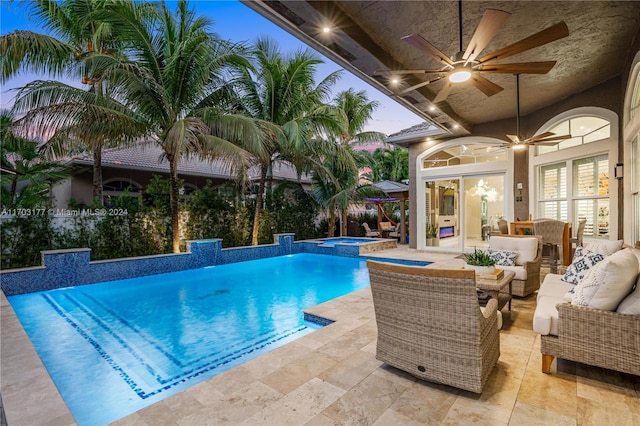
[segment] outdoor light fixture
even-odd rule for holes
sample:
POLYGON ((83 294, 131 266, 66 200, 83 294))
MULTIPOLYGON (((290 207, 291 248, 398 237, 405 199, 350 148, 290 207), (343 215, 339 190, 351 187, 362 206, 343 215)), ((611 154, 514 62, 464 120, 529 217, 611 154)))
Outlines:
POLYGON ((456 70, 452 72, 449 76, 449 80, 453 83, 459 83, 467 81, 471 77, 471 73, 469 69, 463 67, 456 70))

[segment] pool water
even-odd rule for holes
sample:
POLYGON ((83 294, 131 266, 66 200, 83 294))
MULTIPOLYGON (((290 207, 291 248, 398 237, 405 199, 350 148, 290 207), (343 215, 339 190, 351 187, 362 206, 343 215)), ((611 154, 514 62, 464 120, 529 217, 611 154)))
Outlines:
POLYGON ((9 297, 10 302, 76 421, 81 425, 103 425, 136 411, 309 333, 320 327, 303 319, 304 309, 368 286, 369 282, 365 259, 309 254, 286 256, 165 274, 149 276, 9 297))
POLYGON ((334 246, 336 243, 357 245, 367 243, 378 242, 382 240, 378 240, 369 238, 345 237, 336 237, 334 238, 320 239, 324 245, 334 246))

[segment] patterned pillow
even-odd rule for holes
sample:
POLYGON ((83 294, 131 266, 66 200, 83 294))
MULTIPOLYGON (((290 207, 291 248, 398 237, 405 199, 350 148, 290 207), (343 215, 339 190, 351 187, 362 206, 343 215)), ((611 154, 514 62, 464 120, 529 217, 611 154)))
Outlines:
POLYGON ((486 253, 493 258, 497 266, 514 266, 518 253, 514 251, 502 250, 491 249, 487 249, 486 253))
POLYGON ((560 280, 573 284, 579 284, 587 272, 596 264, 606 258, 603 254, 591 252, 579 246, 576 249, 572 263, 568 267, 566 272, 560 280))
POLYGON ((575 292, 571 304, 605 310, 614 311, 620 303, 631 291, 635 283, 638 270, 638 260, 632 252, 628 249, 616 252, 590 269, 580 284, 576 286, 575 292))
POLYGON ((577 286, 573 286, 570 290, 569 289, 565 295, 564 294, 563 301, 566 302, 571 303, 573 299, 575 292, 577 286))

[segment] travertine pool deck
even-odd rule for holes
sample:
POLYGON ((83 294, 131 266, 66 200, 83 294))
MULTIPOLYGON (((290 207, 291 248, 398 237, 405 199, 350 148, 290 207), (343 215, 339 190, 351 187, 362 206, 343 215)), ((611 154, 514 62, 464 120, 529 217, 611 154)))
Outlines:
MULTIPOLYGON (((536 295, 514 300, 511 313, 503 308, 504 325, 501 334, 501 357, 484 392, 479 395, 441 385, 420 381, 375 359, 376 326, 370 292, 367 288, 309 309, 310 313, 335 320, 333 324, 117 421, 115 425, 376 425, 472 424, 493 425, 640 425, 640 378, 566 361, 554 361, 551 375, 541 373, 540 339, 531 327, 536 295)), ((74 421, 3 295, 1 305, 1 392, 9 426, 68 425, 74 421)), ((435 266, 456 267, 461 260, 453 258, 456 254, 424 253, 400 248, 374 253, 379 256, 436 261, 435 266)))

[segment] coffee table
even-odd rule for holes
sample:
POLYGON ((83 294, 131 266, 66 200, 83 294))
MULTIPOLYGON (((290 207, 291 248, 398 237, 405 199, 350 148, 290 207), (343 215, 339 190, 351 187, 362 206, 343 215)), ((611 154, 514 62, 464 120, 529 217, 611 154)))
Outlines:
POLYGON ((483 279, 476 277, 476 287, 481 290, 487 291, 491 293, 492 297, 498 301, 498 310, 501 310, 508 302, 508 310, 511 311, 512 287, 512 281, 515 276, 515 272, 505 270, 502 278, 497 280, 489 279, 483 279), (501 291, 508 285, 508 292, 501 291))

